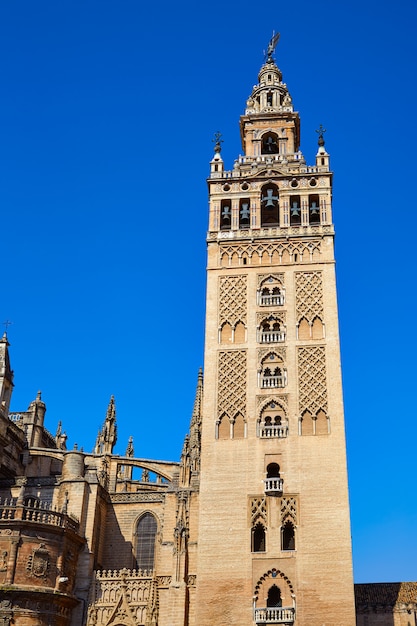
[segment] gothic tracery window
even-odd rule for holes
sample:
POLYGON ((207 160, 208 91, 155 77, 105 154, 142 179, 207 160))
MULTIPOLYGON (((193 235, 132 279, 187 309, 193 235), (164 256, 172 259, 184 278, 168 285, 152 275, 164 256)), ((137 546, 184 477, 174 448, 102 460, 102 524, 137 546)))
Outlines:
POLYGON ((155 543, 157 528, 157 523, 155 517, 150 513, 145 513, 139 520, 136 527, 135 538, 135 550, 136 568, 144 570, 152 570, 154 566, 155 543))

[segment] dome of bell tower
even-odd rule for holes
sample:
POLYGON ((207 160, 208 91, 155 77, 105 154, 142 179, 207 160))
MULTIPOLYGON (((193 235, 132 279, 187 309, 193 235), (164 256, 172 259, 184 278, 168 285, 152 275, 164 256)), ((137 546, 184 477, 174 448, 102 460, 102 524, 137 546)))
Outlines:
POLYGON ((246 115, 256 113, 293 112, 292 100, 286 84, 282 82, 282 74, 280 70, 273 59, 269 58, 260 69, 258 77, 258 84, 253 87, 252 92, 247 102, 246 111, 246 115))

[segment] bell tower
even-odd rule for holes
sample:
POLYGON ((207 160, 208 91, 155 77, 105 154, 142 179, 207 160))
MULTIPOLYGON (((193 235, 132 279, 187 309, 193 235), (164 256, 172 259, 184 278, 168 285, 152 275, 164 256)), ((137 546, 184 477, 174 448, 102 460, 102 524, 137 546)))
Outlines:
POLYGON ((240 626, 274 624, 305 626, 355 626, 349 511, 334 258, 334 229, 332 221, 332 174, 324 142, 324 129, 320 127, 315 163, 308 166, 300 150, 300 119, 273 55, 279 36, 273 37, 240 123, 242 150, 231 171, 226 170, 221 156, 221 140, 218 134, 208 180, 209 202, 208 261, 204 399, 202 437, 196 623, 200 626, 240 626))

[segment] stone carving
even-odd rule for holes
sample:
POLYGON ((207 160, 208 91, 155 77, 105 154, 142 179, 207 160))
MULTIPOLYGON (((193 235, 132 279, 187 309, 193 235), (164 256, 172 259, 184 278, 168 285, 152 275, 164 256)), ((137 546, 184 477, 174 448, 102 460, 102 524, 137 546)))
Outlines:
POLYGON ((251 525, 254 526, 256 522, 263 521, 266 527, 268 522, 267 517, 267 512, 266 497, 259 497, 257 498, 252 498, 250 503, 251 507, 251 525))
MULTIPOLYGON (((320 256, 321 249, 321 240, 311 240, 309 241, 288 242, 264 243, 255 244, 250 243, 228 244, 225 243, 219 247, 219 261, 221 266, 226 267, 243 265, 243 258, 246 258, 246 265, 264 265, 277 264, 275 265, 297 262, 311 262, 320 256)), ((312 230, 313 227, 307 227, 312 230)))
POLYGON ((301 415, 306 410, 310 411, 312 415, 316 415, 319 410, 323 410, 327 415, 328 407, 326 369, 325 346, 298 347, 298 367, 299 389, 299 411, 301 415))
POLYGON ((246 325, 247 317, 247 276, 225 276, 220 278, 219 291, 219 327, 227 321, 233 328, 239 320, 246 325))
POLYGON ((256 402, 257 412, 259 412, 266 406, 272 403, 276 403, 277 407, 281 407, 286 414, 288 410, 288 394, 284 394, 279 396, 256 396, 256 402))
POLYGON ((6 550, 4 550, 0 552, 0 571, 7 571, 8 553, 6 550))
POLYGON ((121 493, 111 494, 110 498, 112 502, 138 502, 142 503, 147 502, 164 502, 165 498, 165 493, 151 493, 153 492, 145 493, 128 493, 121 493))
POLYGON ((34 548, 31 555, 29 555, 27 565, 27 570, 28 574, 38 578, 46 578, 48 574, 50 563, 50 554, 46 548, 45 544, 41 543, 38 548, 34 548))
POLYGON ((282 273, 274 273, 272 274, 259 274, 257 277, 257 287, 258 289, 265 284, 266 285, 274 283, 279 283, 283 288, 284 282, 284 274, 282 273))
POLYGON ((304 317, 310 324, 315 317, 319 317, 323 323, 323 300, 322 277, 322 273, 318 271, 314 272, 298 272, 295 274, 296 290, 296 310, 297 322, 304 317))
POLYGON ((272 322, 276 321, 280 322, 285 325, 286 319, 286 312, 280 311, 281 312, 269 311, 265 311, 261 313, 257 313, 256 318, 256 322, 258 327, 263 322, 271 321, 272 322))
POLYGON ((246 351, 220 351, 218 358, 218 420, 225 416, 232 420, 240 413, 245 420, 246 414, 246 351))
POLYGON ((285 360, 286 356, 286 347, 275 346, 273 347, 269 346, 269 348, 264 348, 258 349, 258 362, 261 364, 265 357, 266 356, 272 353, 279 357, 283 360, 285 360))
MULTIPOLYGON (((148 609, 154 613, 157 596, 157 588, 159 579, 153 577, 153 571, 147 571, 123 569, 112 571, 97 571, 90 591, 87 626, 95 626, 95 624, 111 625, 122 624, 127 626, 146 623, 148 609)), ((170 577, 165 577, 164 586, 171 582, 170 577)))
POLYGON ((286 497, 282 497, 280 510, 281 516, 281 522, 282 526, 289 518, 294 524, 297 524, 297 501, 296 497, 292 496, 288 496, 286 497))

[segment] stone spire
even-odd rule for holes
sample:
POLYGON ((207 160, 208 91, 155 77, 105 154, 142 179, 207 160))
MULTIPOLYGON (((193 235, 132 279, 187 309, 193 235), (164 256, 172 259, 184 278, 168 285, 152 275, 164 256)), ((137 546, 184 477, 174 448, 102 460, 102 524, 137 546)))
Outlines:
POLYGON ((13 372, 10 367, 10 362, 8 349, 9 345, 6 332, 5 331, 0 341, 0 413, 7 417, 9 412, 10 401, 13 387, 13 372))
POLYGON ((190 433, 185 438, 181 458, 180 481, 184 486, 194 479, 198 480, 200 469, 201 437, 202 410, 203 408, 203 373, 201 367, 198 374, 198 378, 194 405, 190 425, 190 433))
POLYGON ((94 451, 95 454, 111 454, 116 443, 117 439, 116 413, 114 397, 113 394, 110 399, 103 428, 98 434, 94 451))
POLYGON ((126 457, 133 457, 134 455, 133 438, 134 437, 130 436, 128 442, 128 443, 125 454, 126 457))

